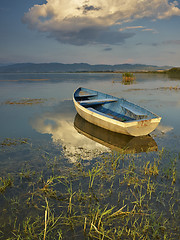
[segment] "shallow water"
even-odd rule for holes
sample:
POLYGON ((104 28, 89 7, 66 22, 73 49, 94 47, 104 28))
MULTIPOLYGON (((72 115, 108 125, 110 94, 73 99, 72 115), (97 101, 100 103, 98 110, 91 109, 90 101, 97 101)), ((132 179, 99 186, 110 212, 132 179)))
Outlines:
MULTIPOLYGON (((142 158, 141 162, 142 166, 152 159, 156 159, 154 153, 164 148, 169 152, 163 160, 161 167, 165 176, 170 179, 170 187, 172 179, 169 177, 173 169, 177 171, 176 176, 177 190, 179 186, 179 158, 169 163, 169 155, 179 156, 180 148, 180 79, 171 79, 167 75, 157 74, 136 74, 136 81, 129 85, 123 85, 121 81, 122 77, 121 74, 97 74, 93 73, 89 74, 82 73, 80 74, 0 74, 0 167, 1 177, 11 174, 14 178, 14 187, 10 190, 6 192, 5 198, 1 196, 0 201, 3 212, 1 223, 6 219, 9 227, 10 216, 14 217, 14 205, 18 197, 23 201, 28 195, 39 181, 43 177, 44 183, 51 174, 55 175, 55 171, 65 174, 74 166, 82 166, 75 164, 83 160, 88 172, 95 168, 93 164, 100 157, 103 166, 103 161, 102 154, 111 154, 111 151, 127 153, 127 154, 138 153, 142 158), (119 97, 123 97, 137 104, 146 108, 162 117, 162 119, 157 129, 149 136, 138 138, 111 133, 93 126, 77 116, 72 100, 72 95, 75 89, 80 86, 93 89, 107 93, 119 97), (150 155, 143 155, 146 151, 150 152, 150 155), (8 204, 10 204, 10 209, 11 213, 8 213, 8 204), (37 179, 32 180, 34 175, 37 179), (168 170, 170 165, 172 170, 168 170)), ((116 189, 114 195, 106 199, 106 203, 115 204, 116 192, 118 192, 118 174, 116 179, 113 188, 116 189)), ((28 211, 26 206, 17 206, 18 212, 17 214, 20 218, 33 212, 28 211), (27 214, 23 209, 29 213, 27 214)), ((105 186, 101 193, 107 190, 108 186, 105 186)), ((4 233, 6 237, 10 235, 4 233)), ((120 170, 119 174, 123 174, 120 170)))
POLYGON ((180 87, 180 79, 169 79, 166 75, 158 74, 136 74, 136 82, 130 85, 123 85, 121 82, 121 74, 112 74, 107 74, 1 74, 0 77, 0 132, 0 136, 2 139, 7 137, 12 138, 28 138, 41 141, 43 137, 49 142, 55 142, 58 140, 61 145, 66 146, 72 150, 74 145, 79 147, 92 145, 92 149, 98 145, 98 149, 105 148, 94 142, 85 143, 84 137, 78 134, 74 127, 74 120, 76 113, 72 101, 72 96, 73 92, 77 87, 82 86, 98 90, 119 97, 123 97, 154 112, 162 117, 160 125, 151 135, 154 139, 159 147, 164 147, 178 152, 180 148, 180 90, 170 89, 173 87, 180 87), (7 101, 20 101, 23 99, 42 99, 43 103, 37 104, 6 104, 7 101))

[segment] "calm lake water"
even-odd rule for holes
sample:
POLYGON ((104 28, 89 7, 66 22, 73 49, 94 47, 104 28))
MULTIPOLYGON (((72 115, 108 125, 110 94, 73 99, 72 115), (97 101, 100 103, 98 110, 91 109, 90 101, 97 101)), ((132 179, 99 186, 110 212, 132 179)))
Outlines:
POLYGON ((136 74, 136 82, 130 85, 123 85, 121 82, 121 74, 84 74, 0 74, 0 116, 0 138, 29 138, 33 141, 47 141, 49 144, 59 142, 59 144, 66 147, 66 151, 73 154, 76 148, 95 149, 100 149, 106 151, 104 147, 92 141, 80 134, 74 129, 74 121, 76 113, 72 100, 72 96, 73 92, 77 87, 82 86, 98 90, 119 97, 123 97, 135 103, 144 107, 161 116, 162 120, 159 126, 151 135, 156 142, 159 148, 164 147, 174 151, 180 151, 180 89, 176 90, 172 88, 180 87, 180 79, 171 79, 167 76, 162 74, 136 74), (37 104, 5 104, 9 101, 21 101, 24 99, 41 99, 43 103, 37 104))
MULTIPOLYGON (((43 157, 59 156, 62 160, 61 165, 61 170, 63 167, 63 161, 73 164, 77 162, 79 158, 86 160, 90 166, 92 161, 102 154, 109 153, 113 150, 120 151, 126 147, 127 153, 136 152, 140 154, 147 151, 153 152, 164 148, 169 152, 175 154, 180 154, 180 79, 176 78, 171 78, 166 75, 160 74, 135 74, 136 79, 133 84, 127 85, 122 84, 122 74, 83 73, 75 74, 68 73, 66 74, 0 74, 0 168, 1 176, 5 176, 10 173, 15 175, 20 169, 24 168, 25 164, 32 165, 34 170, 41 171, 43 164, 43 157), (140 138, 136 138, 110 133, 101 129, 95 128, 77 116, 72 100, 72 95, 75 89, 80 86, 104 92, 118 97, 122 97, 148 109, 153 112, 162 117, 162 119, 157 129, 149 136, 140 138), (44 156, 39 160, 39 155, 44 156)), ((177 159, 177 181, 179 181, 179 159, 177 159)), ((0 201, 6 204, 2 198, 0 201)))

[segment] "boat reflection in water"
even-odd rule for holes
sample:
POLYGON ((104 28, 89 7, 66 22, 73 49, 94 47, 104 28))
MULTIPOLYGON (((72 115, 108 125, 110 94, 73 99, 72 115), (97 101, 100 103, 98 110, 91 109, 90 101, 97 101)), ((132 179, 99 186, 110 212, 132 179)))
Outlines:
POLYGON ((78 115, 74 119, 75 113, 74 108, 71 101, 64 101, 58 105, 50 110, 33 116, 30 121, 32 128, 36 130, 36 132, 43 134, 49 134, 53 144, 53 148, 56 147, 60 151, 60 155, 71 162, 76 162, 79 158, 87 160, 91 160, 106 152, 109 152, 113 149, 119 151, 126 148, 127 153, 147 151, 153 151, 157 150, 157 146, 154 140, 150 136, 140 137, 135 137, 114 133, 96 126, 87 122, 78 115))
POLYGON ((152 151, 157 151, 158 149, 157 145, 155 141, 150 135, 137 137, 130 136, 113 132, 110 131, 99 127, 93 124, 92 124, 85 120, 77 114, 75 117, 74 122, 74 126, 77 131, 87 137, 113 150, 118 151, 122 151, 126 153, 136 153, 152 151))

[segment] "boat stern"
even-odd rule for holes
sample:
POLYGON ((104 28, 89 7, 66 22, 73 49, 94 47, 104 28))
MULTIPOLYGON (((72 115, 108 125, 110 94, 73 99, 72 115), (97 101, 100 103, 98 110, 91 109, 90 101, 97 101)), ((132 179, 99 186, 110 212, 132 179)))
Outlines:
POLYGON ((158 117, 158 118, 136 121, 133 123, 132 122, 128 124, 128 127, 127 125, 126 129, 129 135, 136 136, 142 136, 150 134, 150 133, 156 129, 161 120, 161 117, 158 117))

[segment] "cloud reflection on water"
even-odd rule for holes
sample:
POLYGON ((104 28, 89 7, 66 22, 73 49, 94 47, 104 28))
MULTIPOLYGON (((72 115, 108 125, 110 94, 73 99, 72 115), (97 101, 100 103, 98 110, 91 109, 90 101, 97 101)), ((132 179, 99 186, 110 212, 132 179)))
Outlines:
POLYGON ((38 132, 44 134, 50 134, 53 142, 58 145, 60 144, 63 148, 63 155, 71 161, 74 162, 81 156, 81 158, 90 160, 95 157, 104 152, 109 151, 108 148, 82 135, 78 133, 74 127, 74 114, 70 112, 65 113, 54 109, 54 111, 44 113, 35 117, 31 120, 31 124, 34 129, 38 132))
POLYGON ((31 121, 31 126, 38 132, 44 134, 50 134, 54 144, 61 145, 63 149, 63 153, 64 157, 69 159, 72 162, 74 162, 80 157, 84 159, 90 160, 98 156, 104 152, 108 152, 112 150, 118 151, 122 151, 128 153, 142 152, 149 151, 157 151, 157 145, 154 139, 150 136, 139 137, 135 137, 114 133, 98 127, 93 125, 89 123, 83 119, 78 115, 75 116, 75 112, 72 109, 72 101, 66 101, 61 103, 59 107, 53 109, 53 110, 45 112, 39 115, 34 117, 31 121))

